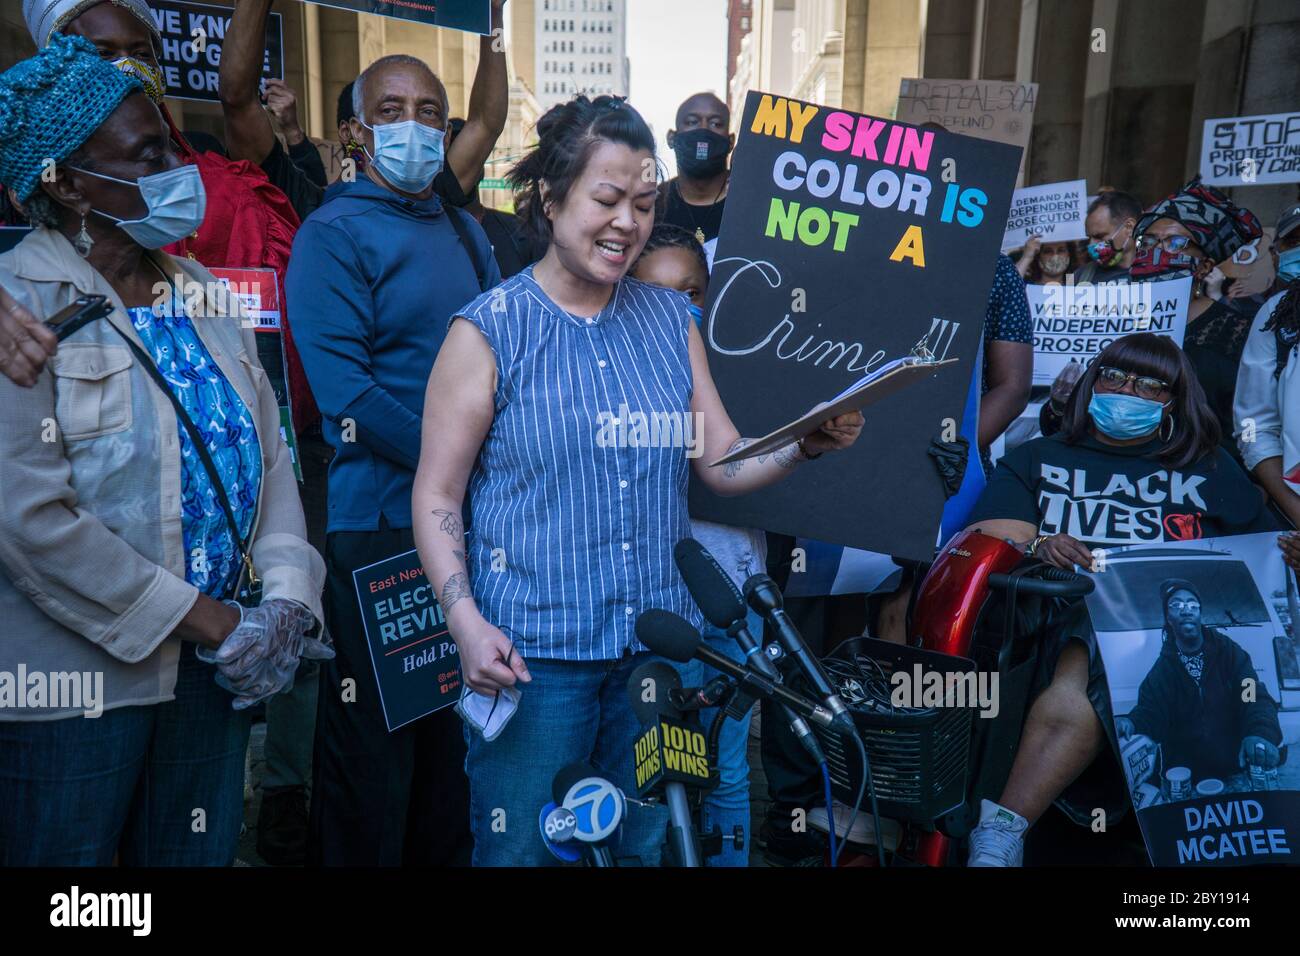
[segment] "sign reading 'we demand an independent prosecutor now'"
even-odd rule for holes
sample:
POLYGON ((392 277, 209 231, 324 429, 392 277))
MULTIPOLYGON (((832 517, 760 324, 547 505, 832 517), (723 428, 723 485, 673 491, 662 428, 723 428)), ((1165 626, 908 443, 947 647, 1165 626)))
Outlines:
POLYGON ((1139 332, 1150 332, 1168 337, 1181 346, 1184 336, 1191 293, 1191 277, 1184 277, 1156 282, 1126 283, 1026 285, 1033 331, 1034 356, 1033 381, 1034 385, 1050 385, 1069 362, 1079 362, 1086 366, 1118 337, 1139 332))
POLYGON ((442 609, 422 567, 416 549, 354 571, 354 578, 362 619, 383 710, 389 732, 457 701, 460 695, 461 679, 458 649, 449 632, 442 609))

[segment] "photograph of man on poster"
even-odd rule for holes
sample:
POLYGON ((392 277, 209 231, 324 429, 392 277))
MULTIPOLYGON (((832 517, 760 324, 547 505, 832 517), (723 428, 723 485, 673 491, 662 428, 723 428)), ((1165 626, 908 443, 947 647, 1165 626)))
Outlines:
POLYGON ((1165 796, 1170 803, 1219 790, 1251 790, 1251 776, 1276 770, 1284 759, 1280 747, 1283 737, 1276 703, 1257 676, 1249 654, 1220 629, 1203 624, 1201 597, 1195 585, 1182 578, 1166 578, 1159 586, 1159 600, 1164 616, 1163 642, 1159 656, 1140 684, 1136 706, 1126 715, 1116 717, 1116 729, 1121 740, 1144 735, 1160 747, 1161 763, 1167 777, 1172 767, 1188 770, 1187 786, 1180 789, 1181 774, 1171 778, 1165 796))

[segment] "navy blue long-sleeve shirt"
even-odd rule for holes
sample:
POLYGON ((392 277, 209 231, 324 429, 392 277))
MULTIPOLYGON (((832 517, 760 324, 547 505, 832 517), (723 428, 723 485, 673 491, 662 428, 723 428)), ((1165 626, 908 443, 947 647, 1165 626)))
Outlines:
POLYGON ((490 288, 501 280, 488 240, 472 217, 445 208, 437 198, 409 200, 362 177, 351 183, 339 182, 328 188, 323 204, 302 225, 295 240, 286 281, 287 310, 303 365, 322 415, 324 437, 337 450, 329 472, 328 532, 378 530, 382 514, 392 528, 410 528, 412 484, 420 453, 421 419, 426 383, 452 315, 480 293, 475 267, 447 216, 461 214, 490 288))

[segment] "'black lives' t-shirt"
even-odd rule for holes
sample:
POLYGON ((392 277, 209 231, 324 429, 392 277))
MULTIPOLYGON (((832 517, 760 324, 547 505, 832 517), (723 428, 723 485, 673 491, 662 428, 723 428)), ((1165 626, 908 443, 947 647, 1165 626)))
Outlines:
POLYGON ((974 524, 982 520, 1015 519, 1038 525, 1040 535, 1067 533, 1091 547, 1189 540, 1222 535, 1273 530, 1281 526, 1267 509, 1262 493, 1222 447, 1188 467, 1173 470, 1159 463, 1159 440, 1128 447, 1108 446, 1090 437, 1071 447, 1059 435, 1031 440, 1001 458, 968 523, 974 524))

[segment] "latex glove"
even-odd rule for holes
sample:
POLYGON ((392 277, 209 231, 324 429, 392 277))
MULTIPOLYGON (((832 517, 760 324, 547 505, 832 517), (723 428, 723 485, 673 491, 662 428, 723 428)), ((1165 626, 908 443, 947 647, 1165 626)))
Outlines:
POLYGON ((932 440, 927 451, 934 461, 937 469, 944 482, 946 498, 950 498, 958 492, 963 481, 969 457, 969 441, 960 435, 953 442, 946 442, 937 437, 932 440))
POLYGON ((1262 747, 1263 769, 1272 769, 1278 766, 1280 759, 1280 752, 1276 746, 1262 737, 1252 735, 1244 738, 1239 751, 1238 760, 1239 765, 1245 767, 1255 763, 1257 747, 1262 747))
POLYGON ((0 373, 20 386, 32 388, 49 358, 54 355, 58 345, 56 336, 26 308, 14 299, 4 288, 0 286, 0 373))
POLYGON ((234 709, 241 710, 292 686, 293 677, 301 657, 320 660, 331 659, 335 654, 325 641, 307 637, 307 632, 316 628, 316 619, 309 609, 294 601, 273 598, 252 609, 243 609, 240 623, 214 652, 200 647, 196 652, 199 659, 218 666, 217 683, 235 695, 234 709))

